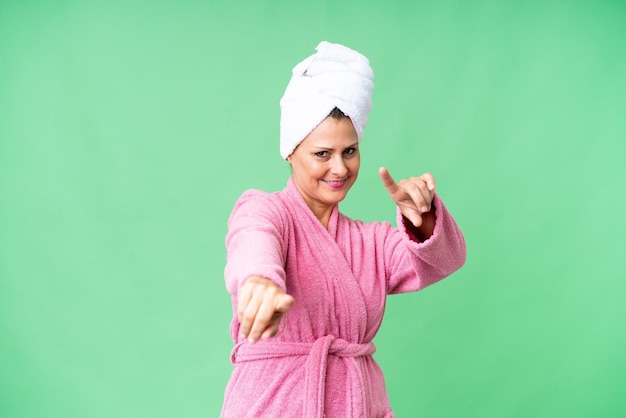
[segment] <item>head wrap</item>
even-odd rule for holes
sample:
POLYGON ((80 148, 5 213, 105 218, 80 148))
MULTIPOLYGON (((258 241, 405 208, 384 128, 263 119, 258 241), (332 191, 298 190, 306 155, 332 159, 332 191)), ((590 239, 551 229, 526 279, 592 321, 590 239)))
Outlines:
POLYGON ((373 81, 374 75, 367 58, 348 47, 323 41, 316 48, 317 52, 293 67, 291 79, 280 102, 281 109, 280 130, 280 154, 285 160, 303 139, 317 127, 329 114, 336 107, 351 119, 360 142, 372 105, 371 97, 374 85, 373 81))

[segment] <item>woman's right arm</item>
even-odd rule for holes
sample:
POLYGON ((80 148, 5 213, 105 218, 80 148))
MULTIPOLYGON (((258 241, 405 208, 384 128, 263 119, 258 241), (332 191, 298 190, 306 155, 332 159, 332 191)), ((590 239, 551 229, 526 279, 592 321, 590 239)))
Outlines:
POLYGON ((286 254, 285 231, 285 220, 283 215, 267 193, 256 191, 248 191, 242 195, 235 205, 228 222, 228 233, 226 238, 227 254, 227 262, 225 270, 225 277, 227 289, 232 295, 239 325, 238 334, 252 343, 275 336, 282 316, 295 304, 293 298, 286 294, 285 272, 284 267, 286 254))

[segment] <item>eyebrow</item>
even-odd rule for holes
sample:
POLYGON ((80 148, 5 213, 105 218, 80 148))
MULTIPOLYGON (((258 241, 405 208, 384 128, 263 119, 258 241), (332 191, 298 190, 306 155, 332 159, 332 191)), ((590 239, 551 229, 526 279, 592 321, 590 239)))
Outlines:
MULTIPOLYGON (((323 150, 327 150, 329 151, 335 149, 333 148, 326 147, 320 146, 312 145, 312 148, 323 150)), ((347 146, 343 149, 353 148, 358 146, 359 142, 355 142, 355 143, 347 146)))

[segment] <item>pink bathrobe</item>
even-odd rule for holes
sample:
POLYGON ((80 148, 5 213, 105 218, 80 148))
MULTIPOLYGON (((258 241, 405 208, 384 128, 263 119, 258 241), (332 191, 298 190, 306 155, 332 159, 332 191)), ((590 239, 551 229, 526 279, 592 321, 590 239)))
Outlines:
POLYGON ((290 178, 284 191, 270 194, 255 190, 246 191, 238 200, 229 220, 225 276, 227 289, 231 293, 234 313, 231 332, 235 345, 231 358, 235 368, 226 389, 222 417, 340 417, 393 417, 382 372, 372 356, 375 351, 373 340, 382 322, 387 294, 417 291, 446 277, 462 266, 465 260, 465 243, 461 232, 439 197, 435 195, 436 224, 433 236, 421 244, 407 229, 398 210, 398 229, 385 222, 364 223, 347 218, 334 207, 327 231, 311 211, 290 178), (282 318, 279 334, 272 339, 250 344, 240 337, 236 310, 238 289, 249 276, 261 276, 269 279, 295 298, 295 306, 282 318))

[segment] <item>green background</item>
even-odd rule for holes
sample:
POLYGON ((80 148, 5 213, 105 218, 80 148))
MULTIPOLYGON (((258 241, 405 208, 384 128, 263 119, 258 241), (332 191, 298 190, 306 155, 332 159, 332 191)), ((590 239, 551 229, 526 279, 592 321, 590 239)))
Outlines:
POLYGON ((385 372, 391 403, 399 417, 626 417, 626 269, 624 265, 626 147, 626 4, 622 1, 259 1, 54 1, 0 0, 0 417, 217 417, 230 368, 230 300, 223 283, 225 222, 236 198, 247 188, 281 190, 290 172, 278 153, 279 101, 294 65, 310 54, 321 39, 345 44, 367 55, 376 73, 374 106, 362 146, 361 177, 341 208, 349 216, 366 220, 394 220, 394 208, 377 176, 377 167, 385 164, 397 179, 430 171, 436 176, 440 193, 465 233, 469 251, 467 265, 448 279, 420 293, 390 297, 375 357, 385 372))

